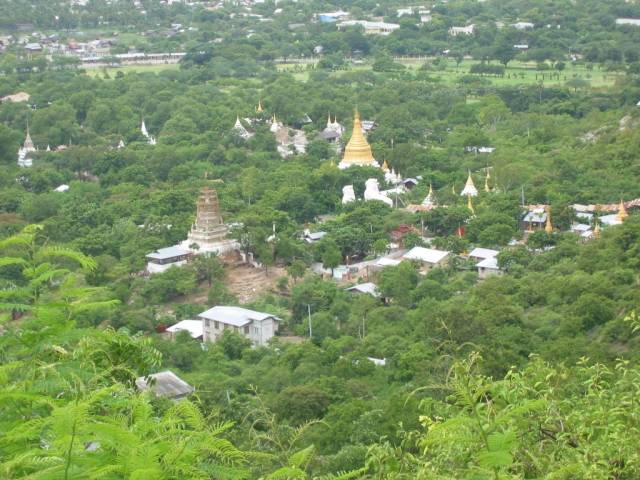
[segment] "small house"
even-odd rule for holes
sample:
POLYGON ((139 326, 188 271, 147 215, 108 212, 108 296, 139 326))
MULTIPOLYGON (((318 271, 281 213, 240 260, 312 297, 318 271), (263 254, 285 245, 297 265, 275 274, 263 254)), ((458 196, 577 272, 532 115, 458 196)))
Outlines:
POLYGON ((498 261, 496 257, 491 257, 483 260, 476 265, 478 271, 478 275, 480 279, 484 279, 496 275, 502 275, 503 271, 498 265, 498 261))
POLYGON ((147 376, 140 377, 135 380, 135 384, 139 391, 151 391, 157 397, 164 397, 173 400, 178 400, 186 397, 194 391, 194 388, 187 383, 172 372, 168 370, 147 376))
POLYGON ((450 257, 450 252, 416 246, 403 255, 403 259, 417 262, 421 264, 421 268, 423 272, 436 267, 444 266, 450 257))
POLYGON ((147 272, 150 274, 161 273, 173 266, 179 267, 185 264, 192 255, 192 252, 181 248, 177 246, 173 246, 169 247, 163 248, 146 255, 146 257, 149 260, 147 264, 147 272))
POLYGON ((479 261, 477 262, 490 258, 496 258, 499 253, 499 251, 491 249, 483 248, 474 248, 469 254, 468 256, 470 260, 479 261))
POLYGON ((181 320, 181 321, 171 326, 166 329, 166 332, 173 340, 179 332, 184 331, 188 332, 191 338, 198 340, 202 340, 203 334, 203 324, 202 320, 181 320))
POLYGON ((353 286, 346 289, 346 291, 354 295, 358 295, 367 294, 372 296, 376 298, 380 298, 380 294, 377 288, 377 285, 371 282, 367 282, 369 283, 364 283, 353 286))
POLYGON ((198 315, 203 323, 203 341, 216 342, 226 329, 238 333, 251 341, 254 346, 264 346, 275 334, 278 328, 281 319, 274 315, 234 306, 217 306, 203 312, 198 315))

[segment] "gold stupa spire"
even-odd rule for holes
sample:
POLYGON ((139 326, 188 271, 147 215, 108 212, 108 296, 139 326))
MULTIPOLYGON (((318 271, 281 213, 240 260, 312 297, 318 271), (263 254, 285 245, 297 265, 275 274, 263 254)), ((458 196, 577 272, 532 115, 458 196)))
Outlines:
POLYGON ((433 195, 433 190, 432 183, 430 182, 428 194, 429 197, 432 197, 433 195))
POLYGON ((263 111, 263 107, 261 101, 261 99, 260 98, 258 104, 256 108, 256 113, 262 113, 263 111))
POLYGON ((601 232, 599 219, 596 218, 595 224, 593 232, 593 236, 596 238, 599 238, 601 232))
POLYGON ((553 231, 553 227, 551 219, 551 208, 547 207, 546 211, 547 215, 545 227, 544 229, 546 233, 552 233, 553 231))
POLYGON ((490 174, 488 168, 487 171, 485 178, 484 188, 485 192, 489 193, 491 190, 489 184, 490 174))
POLYGON ((386 173, 390 171, 388 164, 386 160, 387 159, 385 159, 382 165, 381 169, 386 173))
POLYGON ((373 156, 371 148, 363 134, 361 122, 359 114, 356 108, 354 118, 352 135, 346 146, 343 158, 341 163, 345 168, 352 165, 363 166, 378 166, 373 156))
POLYGON ((617 215, 617 219, 621 221, 622 222, 624 222, 628 217, 629 216, 624 203, 623 199, 620 200, 619 209, 617 215))
POLYGON ((469 193, 467 196, 468 201, 467 203, 467 207, 475 216, 475 210, 472 203, 472 197, 469 193))

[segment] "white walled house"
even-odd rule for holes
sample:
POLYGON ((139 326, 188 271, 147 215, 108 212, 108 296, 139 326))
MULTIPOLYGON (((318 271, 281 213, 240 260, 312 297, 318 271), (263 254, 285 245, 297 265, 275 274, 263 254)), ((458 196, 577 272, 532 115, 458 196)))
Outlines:
POLYGON ((274 315, 267 313, 254 311, 240 307, 230 306, 217 306, 198 314, 203 323, 203 341, 216 342, 225 330, 231 330, 245 337, 251 341, 254 346, 264 346, 275 334, 281 319, 274 315))
POLYGON ((161 273, 167 270, 173 266, 179 267, 187 263, 187 262, 192 255, 191 251, 175 246, 163 248, 146 255, 148 261, 146 270, 150 274, 161 273))

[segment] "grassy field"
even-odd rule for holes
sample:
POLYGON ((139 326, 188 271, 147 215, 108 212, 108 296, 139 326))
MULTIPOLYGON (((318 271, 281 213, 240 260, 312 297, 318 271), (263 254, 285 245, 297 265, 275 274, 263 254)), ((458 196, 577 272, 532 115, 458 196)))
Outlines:
POLYGON ((179 64, 160 64, 156 65, 128 65, 115 67, 97 68, 86 68, 86 74, 93 77, 104 77, 106 72, 109 76, 109 77, 114 78, 118 71, 120 71, 125 74, 130 73, 157 73, 166 70, 175 70, 179 69, 179 64))
MULTIPOLYGON (((529 63, 512 61, 508 66, 503 77, 489 76, 483 77, 495 85, 500 86, 530 84, 536 84, 542 81, 548 86, 559 86, 574 78, 581 78, 589 82, 590 86, 594 88, 606 88, 614 85, 617 78, 621 78, 625 74, 608 72, 600 70, 597 67, 590 71, 583 65, 576 65, 569 63, 562 72, 550 71, 538 71, 535 63, 529 63)), ((458 67, 452 59, 446 65, 444 69, 435 69, 424 72, 427 76, 445 84, 456 84, 462 76, 469 75, 469 68, 478 61, 464 60, 458 67)), ((309 71, 307 65, 291 64, 278 64, 278 70, 291 72, 297 80, 306 81, 309 77, 309 71)), ((398 62, 412 70, 417 70, 424 64, 425 60, 406 59, 398 62)), ((371 69, 371 64, 352 66, 349 70, 333 72, 332 75, 339 76, 347 72, 367 71, 371 69)))

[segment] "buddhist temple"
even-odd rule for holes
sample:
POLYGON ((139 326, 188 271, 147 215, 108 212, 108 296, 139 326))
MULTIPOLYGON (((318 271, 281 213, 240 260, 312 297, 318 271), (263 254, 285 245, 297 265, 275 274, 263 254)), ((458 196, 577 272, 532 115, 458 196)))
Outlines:
POLYGON ((241 122, 239 116, 237 116, 237 118, 233 128, 233 132, 239 137, 245 140, 250 138, 252 135, 244 126, 241 122))
POLYGON ((33 166, 33 161, 28 155, 36 150, 35 146, 30 136, 29 126, 27 123, 27 128, 26 137, 23 145, 18 151, 18 161, 17 159, 18 166, 26 168, 33 166))
POLYGON ((371 148, 364 135, 360 118, 358 111, 356 109, 354 120, 352 135, 345 148, 343 159, 339 164, 339 168, 344 169, 353 166, 367 166, 380 167, 373 156, 371 148))
POLYGON ((202 191, 197 202, 197 208, 196 219, 188 235, 188 238, 179 246, 195 253, 212 252, 222 254, 233 250, 237 248, 237 243, 233 240, 227 239, 226 237, 228 230, 221 217, 219 210, 219 204, 216 190, 206 187, 202 191))
POLYGON ((467 180, 464 188, 460 194, 462 196, 476 196, 478 195, 478 191, 474 184, 470 171, 469 171, 467 180))

